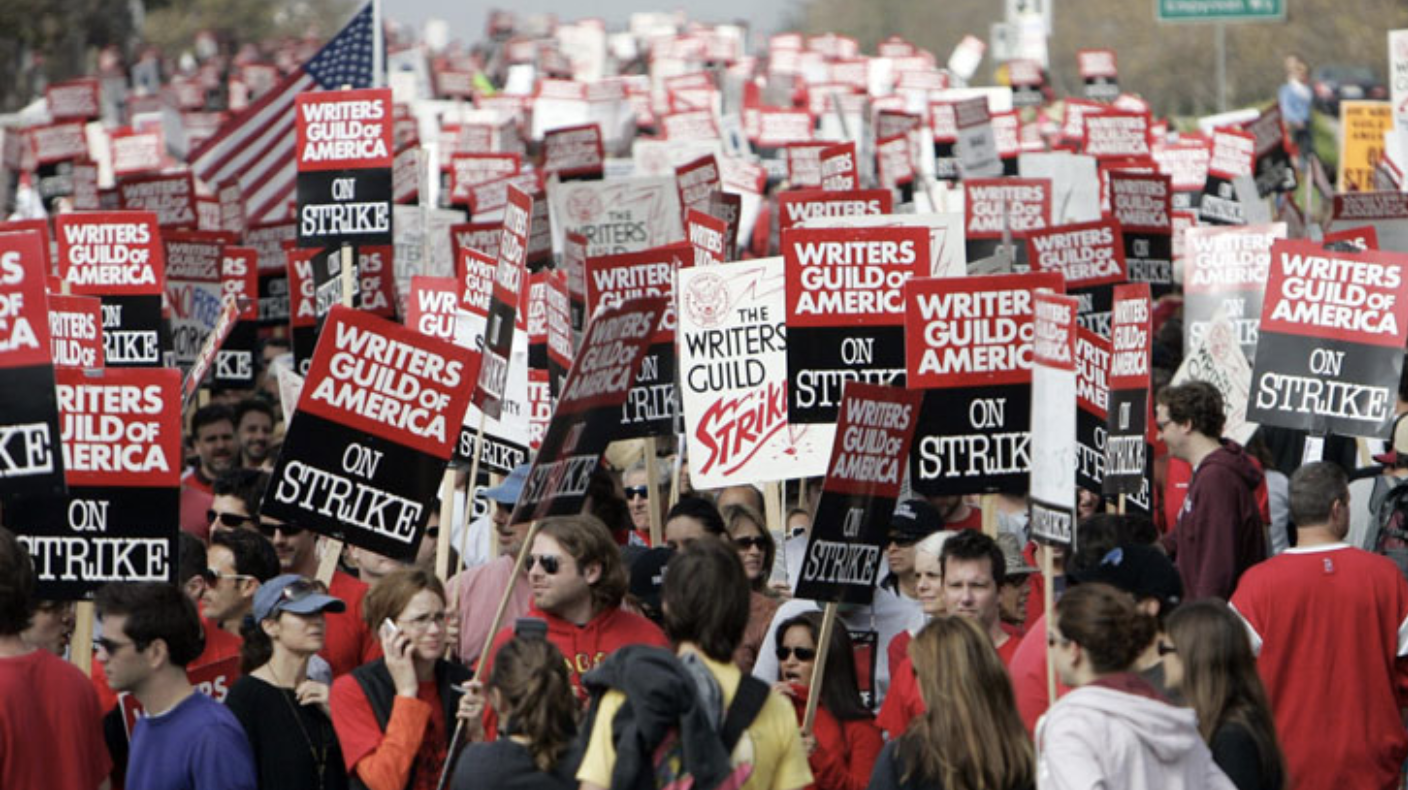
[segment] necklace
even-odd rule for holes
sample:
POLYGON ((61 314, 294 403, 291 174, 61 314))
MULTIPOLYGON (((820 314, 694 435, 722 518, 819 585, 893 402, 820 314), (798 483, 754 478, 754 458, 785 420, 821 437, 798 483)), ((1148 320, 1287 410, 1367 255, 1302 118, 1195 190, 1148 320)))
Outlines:
POLYGON ((323 740, 320 746, 316 746, 295 705, 292 698, 296 692, 292 689, 285 686, 274 671, 272 660, 263 667, 274 680, 274 686, 279 695, 285 702, 295 723, 302 734, 310 752, 317 773, 319 790, 325 787, 325 774, 329 749, 327 741, 323 740))

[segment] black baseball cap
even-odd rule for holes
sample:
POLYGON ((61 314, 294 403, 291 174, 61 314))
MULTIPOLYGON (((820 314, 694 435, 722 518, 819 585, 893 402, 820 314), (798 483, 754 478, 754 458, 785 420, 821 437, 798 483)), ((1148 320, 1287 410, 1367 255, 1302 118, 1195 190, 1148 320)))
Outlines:
POLYGON ((1161 603, 1161 611, 1169 611, 1180 603, 1183 593, 1182 581, 1173 563, 1166 554, 1156 548, 1144 544, 1127 543, 1110 550, 1094 567, 1072 574, 1071 580, 1076 583, 1098 582, 1108 584, 1131 594, 1137 599, 1155 598, 1161 603))
POLYGON ((917 498, 902 501, 896 507, 890 521, 888 539, 897 542, 913 543, 945 528, 944 521, 938 510, 926 500, 917 498))

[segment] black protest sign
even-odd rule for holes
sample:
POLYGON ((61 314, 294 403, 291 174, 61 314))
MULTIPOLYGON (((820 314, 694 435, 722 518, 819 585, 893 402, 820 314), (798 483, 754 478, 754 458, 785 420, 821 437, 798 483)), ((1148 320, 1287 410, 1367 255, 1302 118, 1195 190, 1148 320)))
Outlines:
POLYGON ((288 290, 288 320, 295 363, 295 372, 306 376, 318 335, 318 317, 316 312, 315 283, 313 268, 317 250, 290 247, 286 250, 287 268, 286 282, 288 290))
POLYGON ((904 383, 904 285, 910 278, 928 273, 930 230, 916 227, 869 227, 865 228, 794 228, 784 231, 782 241, 787 286, 786 297, 788 396, 788 422, 797 424, 832 423, 836 419, 844 382, 850 380, 887 385, 904 383))
POLYGON ((1097 493, 1102 492, 1108 431, 1107 422, 1110 395, 1107 376, 1111 353, 1111 341, 1081 326, 1077 331, 1075 348, 1077 409, 1076 425, 1077 445, 1076 485, 1080 488, 1097 493))
POLYGON ((1111 300, 1115 286, 1128 278, 1120 227, 1109 219, 1095 222, 1060 226, 1030 233, 1027 238, 1028 260, 1033 271, 1062 273, 1069 294, 1077 296, 1080 304, 1079 320, 1082 325, 1104 336, 1110 336, 1111 300))
POLYGON ((39 233, 30 231, 21 233, 0 233, 0 373, 5 383, 0 389, 0 493, 62 494, 65 487, 55 390, 49 315, 46 303, 43 239, 39 233))
POLYGON ((67 496, 27 496, 7 502, 6 519, 29 550, 38 575, 37 597, 58 600, 90 598, 105 582, 175 581, 181 460, 179 372, 172 370, 93 370, 61 369, 56 372, 56 390, 60 416, 67 496))
POLYGON ((1246 419, 1253 422, 1307 430, 1313 434, 1376 437, 1388 436, 1395 414, 1396 395, 1408 332, 1408 299, 1404 298, 1405 269, 1408 265, 1408 255, 1374 251, 1359 253, 1329 252, 1310 242, 1276 241, 1273 246, 1246 419))
POLYGON ((1139 283, 1117 286, 1114 295, 1110 364, 1108 371, 1109 405, 1103 488, 1104 493, 1135 495, 1145 486, 1144 473, 1148 463, 1147 418, 1149 413, 1150 363, 1152 344, 1152 309, 1147 284, 1139 283))
POLYGON ((621 407, 629 393, 646 350, 670 302, 663 297, 648 297, 606 306, 592 317, 537 455, 531 467, 511 521, 519 524, 553 515, 578 514, 586 498, 589 480, 607 446, 619 436, 621 407))
POLYGON ((393 163, 393 114, 390 88, 340 91, 299 93, 296 99, 296 141, 298 217, 298 245, 304 247, 326 247, 346 242, 357 245, 392 245, 393 163))
POLYGON ((1076 442, 1077 384, 1076 364, 1077 301, 1074 297, 1039 291, 1033 295, 1034 307, 1031 436, 1031 533, 1034 540, 1075 548, 1077 446, 1076 442))
POLYGON ((674 277, 677 269, 687 265, 693 253, 687 244, 675 244, 644 251, 589 258, 586 263, 587 313, 592 314, 602 306, 644 297, 664 297, 669 304, 642 360, 638 377, 622 408, 619 439, 663 435, 675 431, 675 421, 679 411, 679 399, 675 385, 676 354, 675 337, 677 320, 674 306, 674 277))
POLYGON ((248 247, 225 246, 220 269, 222 294, 235 299, 243 308, 237 315, 237 322, 219 348, 214 361, 213 382, 218 388, 253 389, 257 367, 255 357, 257 350, 258 290, 257 251, 248 247))
POLYGON ((814 515, 795 596, 807 600, 866 604, 871 600, 890 521, 899 493, 923 395, 920 391, 850 382, 844 388, 833 445, 821 494, 814 515))
POLYGON ((1089 100, 1108 103, 1114 101, 1119 95, 1117 63, 1115 52, 1111 50, 1078 50, 1077 55, 1078 69, 1084 85, 1083 89, 1084 97, 1089 100))
POLYGON ((1200 221, 1206 224, 1225 225, 1243 225, 1248 221, 1234 182, 1240 177, 1253 175, 1256 140, 1252 134, 1229 128, 1220 128, 1213 132, 1207 176, 1198 205, 1198 214, 1200 221))
POLYGON ((1295 165, 1289 152, 1289 146, 1279 105, 1273 104, 1259 116, 1243 125, 1242 129, 1252 135, 1255 140, 1254 174, 1258 195, 1262 197, 1275 193, 1294 192, 1298 185, 1295 165))
POLYGON ((360 311, 338 306, 330 311, 265 496, 261 512, 390 557, 409 560, 414 557, 469 400, 468 356, 465 350, 360 311))
POLYGON ((1027 490, 1030 462, 1031 379, 1034 294, 1039 289, 1062 291, 1061 276, 1051 273, 973 277, 914 279, 906 287, 905 357, 909 388, 928 389, 910 461, 911 487, 919 495, 943 495, 1027 490))
POLYGON ((1158 298, 1174 290, 1171 209, 1172 189, 1170 177, 1160 174, 1112 170, 1107 173, 1111 213, 1120 225, 1129 281, 1149 283, 1153 298, 1158 298))

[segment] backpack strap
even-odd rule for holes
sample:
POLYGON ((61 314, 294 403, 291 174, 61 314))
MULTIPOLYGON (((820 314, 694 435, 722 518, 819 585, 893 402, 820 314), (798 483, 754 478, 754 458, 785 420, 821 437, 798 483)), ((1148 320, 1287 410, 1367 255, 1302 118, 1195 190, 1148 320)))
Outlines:
POLYGON ((733 700, 727 710, 720 735, 727 754, 731 754, 746 730, 754 721, 766 703, 771 692, 770 687, 762 681, 748 674, 743 674, 733 700))

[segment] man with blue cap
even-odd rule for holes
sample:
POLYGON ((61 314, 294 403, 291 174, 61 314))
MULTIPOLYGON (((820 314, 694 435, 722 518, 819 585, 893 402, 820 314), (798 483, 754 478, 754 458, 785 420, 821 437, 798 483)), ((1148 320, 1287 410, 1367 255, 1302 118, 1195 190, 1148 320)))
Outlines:
MULTIPOLYGON (((460 618, 458 654, 465 661, 474 661, 493 635, 490 629, 497 604, 512 575, 517 555, 529 531, 530 523, 510 524, 512 514, 527 477, 530 465, 525 463, 513 469, 500 485, 482 491, 481 495, 490 502, 493 509, 488 519, 471 526, 471 541, 477 527, 486 537, 491 527, 498 538, 499 554, 480 565, 469 568, 452 578, 449 585, 460 618)), ((513 590, 502 622, 511 623, 528 612, 531 596, 526 574, 521 572, 513 581, 513 590)))

